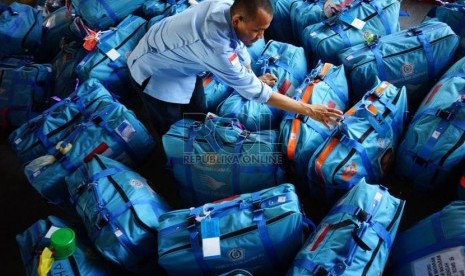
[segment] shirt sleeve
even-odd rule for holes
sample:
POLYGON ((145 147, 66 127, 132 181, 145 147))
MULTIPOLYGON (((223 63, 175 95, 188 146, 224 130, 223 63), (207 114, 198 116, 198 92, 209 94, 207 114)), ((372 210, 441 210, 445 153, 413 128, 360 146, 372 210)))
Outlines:
MULTIPOLYGON (((256 75, 252 71, 247 69, 240 59, 239 54, 235 51, 226 51, 224 52, 205 56, 202 61, 208 70, 218 77, 229 86, 233 88, 242 96, 247 99, 263 103, 267 102, 271 96, 272 88, 260 81, 256 75)), ((249 60, 250 64, 250 55, 246 52, 241 51, 241 55, 249 56, 245 60, 249 60)))
POLYGON ((242 64, 246 66, 251 65, 251 58, 246 46, 243 43, 242 45, 237 47, 236 50, 237 53, 239 57, 242 64))

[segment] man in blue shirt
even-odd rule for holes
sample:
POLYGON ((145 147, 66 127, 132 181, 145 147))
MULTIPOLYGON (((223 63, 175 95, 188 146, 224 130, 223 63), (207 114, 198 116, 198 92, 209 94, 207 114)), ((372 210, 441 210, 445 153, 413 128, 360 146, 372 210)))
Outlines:
POLYGON ((202 82, 198 75, 208 70, 245 98, 267 104, 288 111, 308 116, 327 125, 336 124, 336 119, 342 119, 342 111, 321 105, 311 105, 300 102, 278 93, 273 93, 271 88, 277 81, 276 76, 268 73, 258 78, 250 68, 250 57, 245 46, 252 44, 263 36, 273 17, 273 8, 269 0, 206 0, 180 13, 161 20, 151 27, 128 57, 128 64, 132 77, 143 91, 141 95, 159 135, 165 134, 173 123, 183 118, 183 113, 205 113, 205 102, 202 82))

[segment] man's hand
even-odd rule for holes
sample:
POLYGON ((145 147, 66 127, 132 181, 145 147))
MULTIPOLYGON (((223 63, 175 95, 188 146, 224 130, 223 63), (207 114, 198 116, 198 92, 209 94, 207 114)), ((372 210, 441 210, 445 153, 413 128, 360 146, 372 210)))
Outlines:
POLYGON ((318 104, 317 104, 308 105, 311 107, 310 117, 322 123, 328 128, 332 127, 330 126, 338 125, 340 120, 344 119, 343 115, 342 111, 341 111, 337 109, 328 107, 324 105, 318 104))
POLYGON ((274 74, 269 73, 265 73, 264 75, 258 77, 261 81, 271 87, 275 85, 277 83, 278 79, 274 74))

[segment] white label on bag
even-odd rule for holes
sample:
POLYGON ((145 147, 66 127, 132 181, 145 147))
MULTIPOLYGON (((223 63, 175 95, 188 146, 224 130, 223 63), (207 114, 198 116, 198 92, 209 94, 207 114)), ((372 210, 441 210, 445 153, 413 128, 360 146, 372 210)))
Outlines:
POLYGON ((117 49, 112 49, 105 54, 113 61, 117 60, 121 55, 118 53, 119 52, 115 50, 117 49))
POLYGON ((434 139, 438 139, 441 134, 441 132, 435 130, 432 135, 432 136, 434 139))
POLYGON ((451 248, 436 252, 417 260, 412 263, 412 271, 414 275, 429 275, 433 276, 440 275, 449 275, 454 276, 465 275, 465 255, 464 253, 465 247, 461 246, 457 247, 451 248))
POLYGON ((56 231, 60 229, 61 228, 52 225, 49 229, 45 236, 45 238, 50 239, 51 235, 56 231))

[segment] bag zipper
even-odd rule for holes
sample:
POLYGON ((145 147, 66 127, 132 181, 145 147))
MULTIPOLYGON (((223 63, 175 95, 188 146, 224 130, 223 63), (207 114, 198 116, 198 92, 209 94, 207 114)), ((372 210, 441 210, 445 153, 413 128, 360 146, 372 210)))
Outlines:
MULTIPOLYGON (((232 232, 222 235, 220 235, 220 240, 224 240, 225 239, 234 237, 251 232, 259 228, 256 224, 241 229, 236 231, 232 232)), ((288 211, 266 221, 266 225, 276 222, 289 216, 298 213, 295 211, 288 211)), ((191 248, 191 244, 189 243, 190 244, 185 244, 171 249, 167 251, 160 255, 159 254, 159 258, 160 258, 167 255, 168 254, 187 249, 191 248)))

